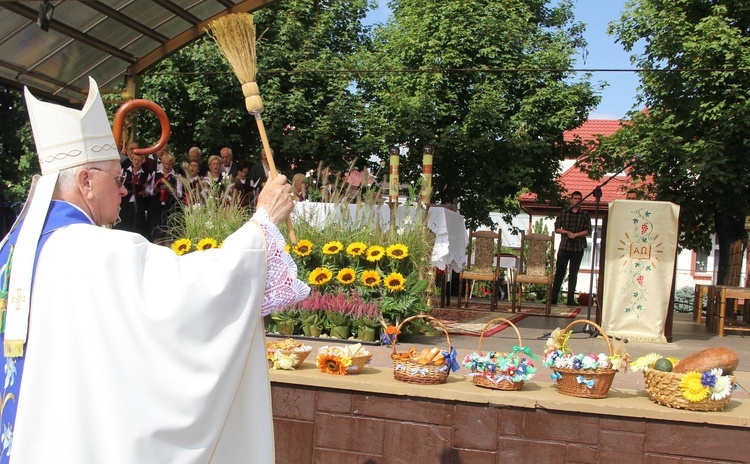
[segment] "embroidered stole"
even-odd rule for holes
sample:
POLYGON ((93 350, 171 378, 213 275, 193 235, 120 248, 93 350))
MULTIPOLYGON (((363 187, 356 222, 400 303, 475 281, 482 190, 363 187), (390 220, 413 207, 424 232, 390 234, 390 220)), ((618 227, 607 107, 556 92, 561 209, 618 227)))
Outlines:
MULTIPOLYGON (((4 357, 4 384, 2 390, 2 403, 0 403, 0 415, 2 422, 2 431, 0 435, 0 440, 2 447, 0 454, 0 464, 7 464, 10 459, 18 398, 25 357, 25 355, 20 357, 4 357)), ((80 223, 91 224, 91 220, 81 211, 68 203, 54 200, 50 205, 34 259, 34 273, 41 249, 54 230, 73 224, 80 223)), ((3 341, 5 336, 5 311, 13 311, 14 297, 7 294, 8 283, 12 265, 12 252, 22 226, 20 223, 10 234, 8 240, 0 251, 0 296, 0 309, 2 309, 2 332, 1 336, 3 341)))

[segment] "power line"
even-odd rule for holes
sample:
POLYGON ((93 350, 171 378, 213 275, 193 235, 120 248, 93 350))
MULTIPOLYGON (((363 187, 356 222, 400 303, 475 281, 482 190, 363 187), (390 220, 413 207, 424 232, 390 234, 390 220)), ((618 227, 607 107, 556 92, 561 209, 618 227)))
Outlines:
MULTIPOLYGON (((393 73, 409 74, 432 73, 596 73, 604 72, 623 73, 638 73, 691 72, 704 73, 727 72, 750 72, 750 68, 669 68, 649 69, 639 68, 635 69, 615 68, 449 68, 445 69, 439 68, 427 68, 425 69, 325 69, 291 70, 276 69, 272 70, 258 71, 259 74, 275 75, 280 74, 310 74, 314 73, 327 74, 356 74, 393 73)), ((204 72, 195 71, 191 72, 148 72, 142 74, 151 76, 164 75, 213 75, 232 74, 232 71, 220 71, 204 72)))

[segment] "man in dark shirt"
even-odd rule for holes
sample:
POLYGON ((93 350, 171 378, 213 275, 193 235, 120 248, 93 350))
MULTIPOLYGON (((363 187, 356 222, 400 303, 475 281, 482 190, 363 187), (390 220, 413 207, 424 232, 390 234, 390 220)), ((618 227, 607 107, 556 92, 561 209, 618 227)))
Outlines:
POLYGON ((570 197, 572 207, 562 211, 555 222, 555 232, 563 236, 558 250, 555 275, 553 284, 551 304, 557 304, 558 296, 566 270, 569 266, 568 282, 567 305, 575 305, 574 297, 578 273, 585 249, 587 245, 586 238, 591 232, 591 220, 589 214, 581 209, 579 204, 582 199, 582 192, 574 191, 570 197))

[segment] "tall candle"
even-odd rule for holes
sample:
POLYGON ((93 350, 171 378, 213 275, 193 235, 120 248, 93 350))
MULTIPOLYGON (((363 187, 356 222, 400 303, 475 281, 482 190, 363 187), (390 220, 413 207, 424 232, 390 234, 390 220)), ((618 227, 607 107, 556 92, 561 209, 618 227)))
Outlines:
POLYGON ((423 183, 421 191, 421 197, 423 204, 429 203, 432 192, 432 183, 433 161, 433 147, 428 145, 423 148, 423 165, 422 169, 423 179, 423 183))
POLYGON ((399 189, 399 149, 395 147, 390 150, 389 187, 389 200, 393 203, 398 203, 399 189))

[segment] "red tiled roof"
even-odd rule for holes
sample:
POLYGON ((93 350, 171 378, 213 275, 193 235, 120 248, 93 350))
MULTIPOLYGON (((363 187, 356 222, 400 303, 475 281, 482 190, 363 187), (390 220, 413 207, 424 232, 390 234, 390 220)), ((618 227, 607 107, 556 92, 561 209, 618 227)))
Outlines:
POLYGON ((587 120, 578 128, 564 132, 563 137, 566 142, 572 142, 579 138, 583 142, 596 140, 597 136, 608 136, 613 134, 619 130, 622 125, 621 120, 587 120))
MULTIPOLYGON (((602 195, 600 203, 600 210, 607 211, 609 202, 618 199, 623 199, 626 191, 633 186, 629 173, 629 168, 613 178, 612 174, 606 175, 598 181, 590 179, 574 165, 561 174, 559 181, 568 195, 574 191, 580 191, 585 198, 600 184, 607 182, 602 188, 602 195)), ((581 127, 564 133, 564 140, 568 142, 579 140, 583 142, 594 142, 599 135, 606 136, 612 135, 623 126, 621 120, 588 120, 581 127)), ((537 197, 536 193, 525 193, 518 198, 523 209, 535 214, 543 214, 557 211, 560 208, 536 203, 537 197)), ((591 195, 582 202, 582 209, 593 210, 595 206, 595 197, 591 195)), ((651 183, 653 179, 649 178, 645 181, 651 183)))

